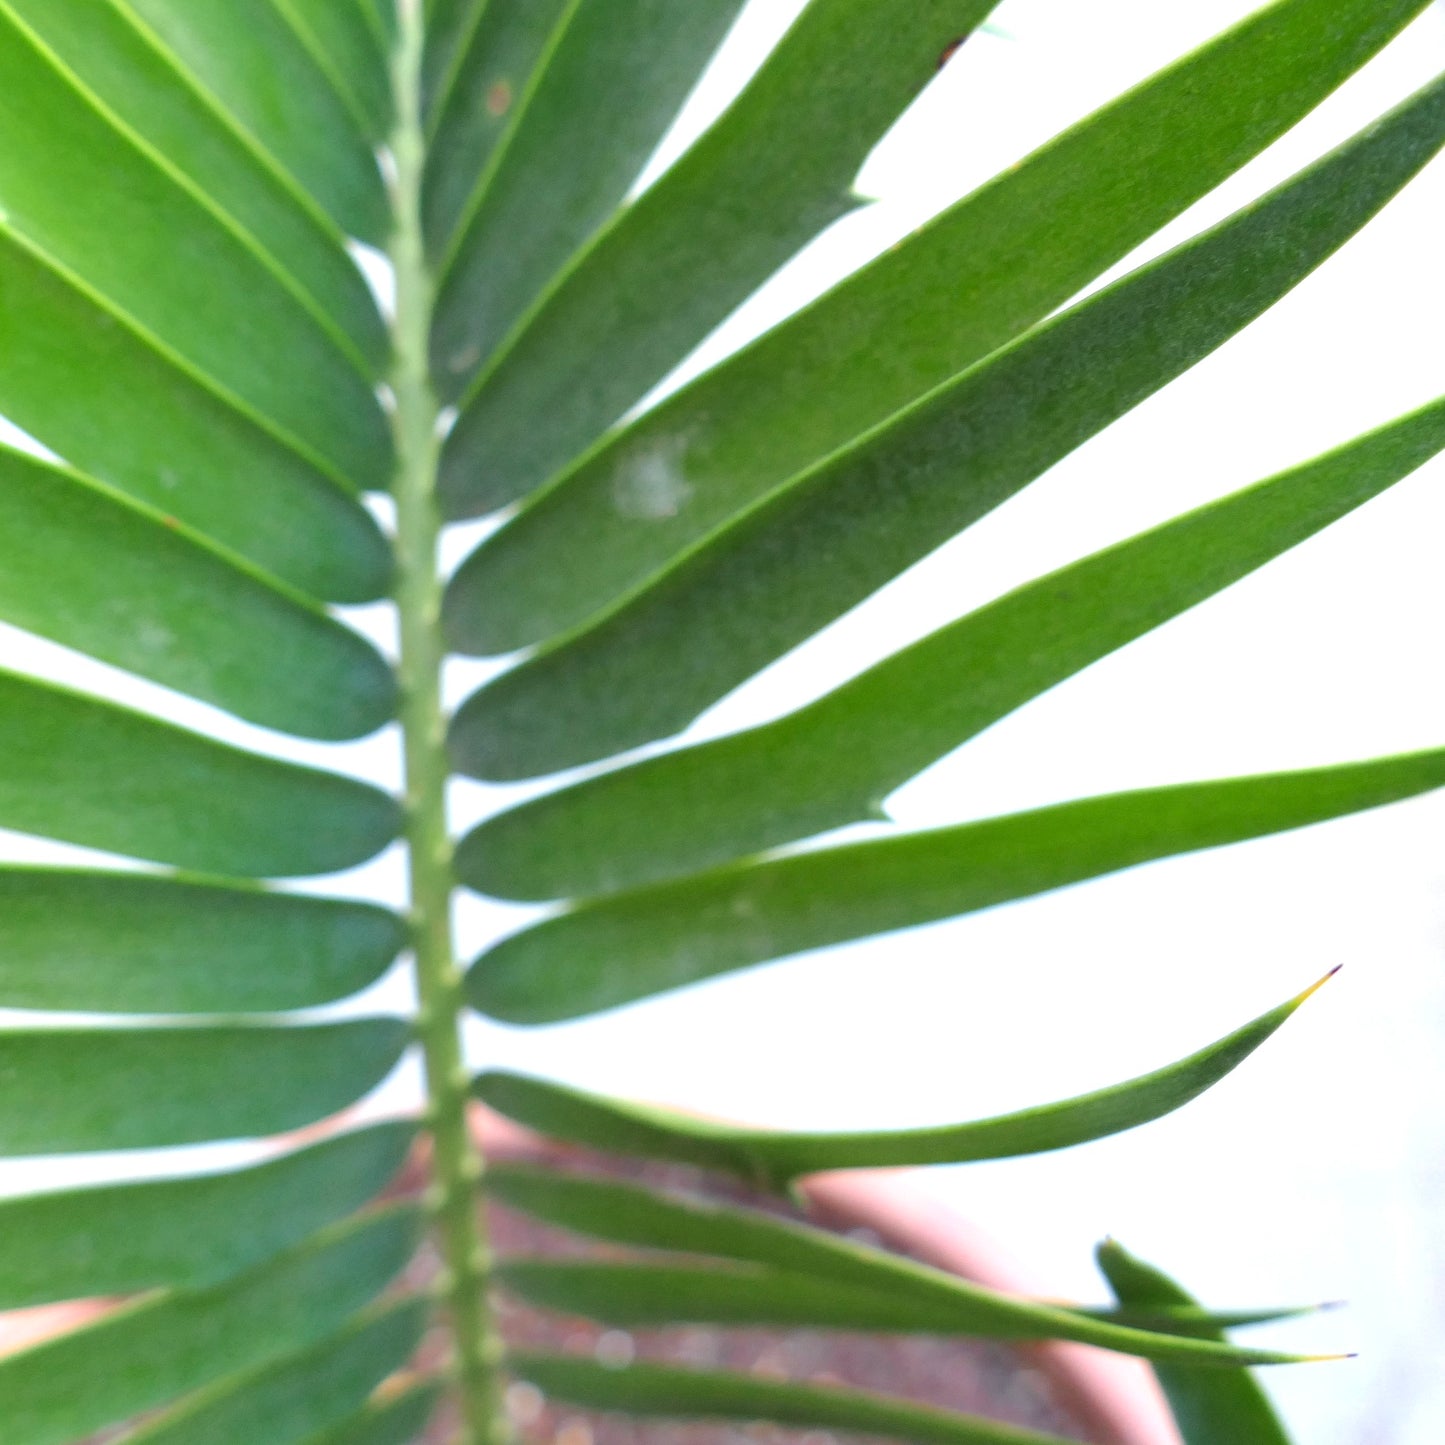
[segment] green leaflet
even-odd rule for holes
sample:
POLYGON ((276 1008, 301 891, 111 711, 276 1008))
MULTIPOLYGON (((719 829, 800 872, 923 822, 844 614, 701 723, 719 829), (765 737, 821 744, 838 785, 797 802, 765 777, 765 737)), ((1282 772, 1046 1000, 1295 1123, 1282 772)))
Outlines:
MULTIPOLYGON (((624 1245, 741 1261, 869 1291, 899 1304, 911 1302, 932 1313, 922 1317, 948 1319, 945 1330, 977 1328, 986 1333, 1018 1334, 1044 1326, 1037 1320, 1023 1325, 1013 1314, 1000 1314, 997 1294, 945 1272, 829 1232, 699 1198, 660 1195, 638 1187, 592 1176, 502 1165, 488 1167, 485 1187, 490 1198, 560 1228, 624 1245)), ((1131 1312, 1067 1309, 1112 1323, 1153 1330, 1174 1326, 1180 1311, 1169 1306, 1131 1312)), ((1281 1318, 1295 1311, 1254 1311, 1219 1317, 1196 1310, 1189 1324, 1223 1321, 1254 1323, 1281 1318)), ((1047 1328, 1052 1332, 1064 1307, 1047 1304, 1047 1328)), ((1010 1308, 1029 1301, 1009 1300, 1010 1308)))
MULTIPOLYGON (((1033 325, 1289 127, 1422 8, 1419 0, 1285 0, 1264 10, 1079 124, 969 197, 602 445, 474 553, 452 584, 448 610, 453 636, 469 650, 496 654, 544 641, 582 623, 654 574, 714 527, 1033 325)), ((543 480, 534 466, 526 482, 543 480)))
POLYGON ((588 903, 505 939, 479 959, 468 976, 468 997, 479 1011, 507 1021, 533 1024, 592 1013, 743 967, 830 944, 968 913, 1157 859, 1286 831, 1445 786, 1445 749, 1319 769, 1246 777, 1100 796, 969 824, 722 868, 688 879, 588 903))
POLYGON ((0 409, 9 419, 89 474, 156 507, 305 590, 329 600, 356 602, 372 600, 387 588, 392 558, 386 541, 372 517, 328 475, 228 403, 140 333, 122 323, 72 278, 56 271, 0 226, 0 409))
POLYGON ((379 790, 354 780, 252 754, 85 695, 0 671, 0 826, 119 853, 218 874, 277 877, 335 872, 369 859, 395 836, 400 819, 397 802, 379 790))
MULTIPOLYGON (((525 1111, 540 1104, 550 1125, 562 1124, 562 1138, 634 1152, 723 1168, 780 1191, 798 1177, 827 1170, 959 1163, 1032 1154, 1070 1147, 1134 1128, 1184 1106, 1228 1074, 1271 1036, 1319 984, 1215 1043, 1174 1064, 1124 1083, 1060 1102, 980 1121, 932 1128, 856 1133, 783 1133, 700 1124, 682 1115, 639 1107, 517 1076, 483 1074, 477 1090, 489 1102, 500 1093, 502 1112, 511 1114, 519 1101, 525 1111)), ((740 1257, 781 1265, 787 1259, 746 1254, 740 1257)))
MULTIPOLYGON (((437 263, 438 291, 431 339, 434 382, 444 400, 455 400, 487 357, 574 253, 617 208, 742 4, 735 0, 573 0, 562 10, 557 31, 541 53, 536 74, 516 103, 508 131, 478 178, 471 129, 443 128, 429 173, 428 242, 437 263), (454 158, 441 147, 456 145, 454 158)), ((534 52, 535 42, 519 36, 519 44, 534 52)), ((484 14, 478 38, 490 22, 484 14)))
POLYGON ((1062 1438, 862 1392, 646 1364, 611 1369, 582 1356, 511 1355, 506 1363, 511 1373, 535 1385, 547 1395, 584 1407, 666 1419, 726 1419, 750 1422, 762 1419, 788 1425, 837 1429, 924 1445, 1071 1445, 1062 1438))
POLYGON ((253 1024, 112 1029, 29 1029, 0 1031, 0 1073, 11 1099, 25 1102, 0 1116, 0 1155, 19 1156, 141 1148, 272 1135, 310 1125, 353 1104, 388 1075, 409 1040, 409 1027, 399 1019, 369 1018, 320 1026, 253 1024))
POLYGON ((293 1445, 353 1415, 378 1385, 407 1362, 425 1331, 429 1311, 426 1302, 412 1301, 376 1317, 355 1322, 338 1335, 302 1353, 218 1384, 197 1399, 188 1401, 128 1438, 132 1445, 257 1445, 293 1445))
POLYGON ((195 1288, 212 1285, 253 1268, 366 1205, 398 1173, 417 1131, 410 1123, 387 1123, 345 1134, 257 1166, 225 1174, 117 1184, 0 1200, 0 1311, 57 1301, 129 1294, 162 1287, 195 1288))
POLYGON ((648 1328, 692 1322, 744 1327, 841 1329, 866 1332, 1069 1339, 1148 1358, 1188 1362, 1192 1367, 1299 1363, 1309 1357, 1243 1348, 1123 1327, 976 1288, 972 1300, 948 1306, 870 1290, 790 1271, 661 1264, 511 1258, 496 1266, 497 1282, 535 1305, 617 1326, 648 1328))
MULTIPOLYGON (((426 21, 422 73, 423 106, 428 120, 433 122, 446 100, 463 52, 481 17, 489 8, 491 0, 423 0, 426 21)), ((372 0, 376 4, 388 11, 394 28, 394 8, 390 0, 372 0)))
POLYGON ((525 777, 587 762, 679 730, 721 696, 977 519, 1253 320, 1362 226, 1445 142, 1445 80, 1441 80, 1261 201, 1021 338, 742 516, 602 621, 522 665, 474 695, 455 719, 452 747, 460 769, 488 779, 525 777))
POLYGON ((557 280, 527 317, 512 308, 489 330, 476 310, 481 276, 469 266, 452 274, 442 292, 434 349, 434 370, 450 382, 467 380, 473 351, 489 351, 517 321, 497 358, 478 374, 443 453, 438 495, 452 517, 489 510, 530 490, 599 435, 788 258, 857 203, 849 188, 869 151, 936 71, 940 54, 955 38, 975 28, 992 7, 992 0, 916 0, 904 7, 873 0, 812 0, 737 101, 671 170, 621 214, 557 280))
POLYGON ((385 241, 390 225, 381 174, 361 128, 295 32, 270 0, 118 0, 148 25, 217 101, 321 204, 344 232, 376 245, 385 241))
POLYGON ((100 1013, 205 1014, 273 1012, 313 1007, 359 992, 380 977, 407 941, 405 922, 393 913, 371 904, 139 873, 0 866, 0 1007, 100 1013))
POLYGON ((303 1445, 411 1445, 424 1429, 438 1402, 439 1392, 435 1387, 422 1387, 410 1391, 390 1403, 364 1411, 338 1426, 309 1437, 303 1445))
POLYGON ((383 487, 390 472, 391 443, 384 416, 367 379, 250 242, 103 110, 50 57, 5 4, 0 7, 0 224, 26 247, 87 287, 110 308, 192 369, 195 375, 328 469, 360 486, 383 487))
POLYGON ((173 1400, 221 1378, 287 1356, 331 1335, 351 1316, 371 1302, 407 1263, 418 1241, 418 1219, 412 1211, 392 1211, 333 1229, 280 1259, 210 1290, 163 1295, 107 1317, 91 1326, 0 1361, 0 1418, 6 1423, 5 1445, 60 1445, 173 1400))
POLYGON ((1382 491, 1445 447, 1445 402, 1441 400, 1313 461, 1033 581, 892 656, 813 704, 767 725, 653 758, 542 797, 483 823, 458 848, 460 879, 483 893, 526 899, 590 895, 656 882, 876 816, 887 795, 926 766, 1021 705, 1109 652, 1221 590, 1382 491))
POLYGON ((397 691, 390 667, 369 643, 303 597, 288 594, 262 575, 243 568, 174 521, 85 478, 0 446, 0 535, 26 539, 0 555, 0 618, 265 726, 333 741, 372 732, 392 717, 397 691))
MULTIPOLYGON (((1289 1445, 1288 1436, 1259 1385, 1247 1373, 1188 1370, 1156 1365, 1156 1373, 1187 1445, 1215 1445, 1226 1440, 1231 1445, 1289 1445)), ((1115 1242, 1107 1239, 1097 1250, 1098 1264, 1122 1304, 1138 1306, 1186 1306, 1195 1303, 1189 1295, 1165 1275, 1129 1255, 1115 1242)), ((1214 1339, 1223 1338, 1218 1332, 1210 1331, 1204 1337, 1214 1339)))
POLYGON ((21 17, 103 104, 249 232, 303 290, 318 310, 340 327, 376 374, 384 368, 389 349, 385 329, 364 279, 343 248, 341 233, 305 193, 219 109, 131 13, 105 0, 10 0, 10 11, 21 17))
POLYGON ((369 138, 380 145, 390 137, 394 110, 387 56, 359 0, 273 0, 369 138))
MULTIPOLYGON (((1213 1044, 1176 1063, 1130 1081, 1067 1100, 980 1121, 917 1129, 852 1133, 792 1133, 725 1126, 585 1092, 540 1079, 498 1071, 481 1074, 473 1086, 479 1097, 503 1114, 551 1136, 621 1153, 686 1162, 739 1174, 760 1187, 783 1191, 798 1177, 827 1170, 946 1164, 1026 1155, 1070 1147, 1136 1127, 1184 1106, 1228 1074, 1275 1032, 1320 985, 1315 986, 1213 1044)), ((510 1184, 504 1173, 500 1196, 512 1203, 514 1194, 548 1203, 566 1190, 528 1183, 510 1184)), ((751 1253, 734 1256, 771 1264, 788 1264, 787 1255, 751 1253)), ((654 1226, 677 1232, 686 1219, 653 1219, 654 1226)), ((706 1249, 702 1232, 692 1242, 668 1247, 706 1249)))
POLYGON ((444 254, 476 186, 487 170, 498 145, 505 140, 526 101, 549 42, 559 26, 575 9, 574 0, 485 0, 485 23, 477 25, 457 63, 445 104, 439 109, 428 157, 423 200, 425 229, 433 253, 444 254))

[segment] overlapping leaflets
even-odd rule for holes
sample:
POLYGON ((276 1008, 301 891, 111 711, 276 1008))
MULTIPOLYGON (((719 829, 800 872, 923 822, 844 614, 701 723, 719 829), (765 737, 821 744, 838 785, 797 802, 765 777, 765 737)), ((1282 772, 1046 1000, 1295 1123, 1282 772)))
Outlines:
POLYGON ((253 1163, 0 1199, 0 1309, 128 1297, 83 1329, 0 1361, 0 1443, 70 1445, 108 1429, 143 1442, 411 1445, 446 1395, 465 1445, 501 1445, 507 1371, 561 1401, 660 1419, 754 1420, 960 1445, 1060 1445, 1039 1434, 846 1389, 506 1351, 486 1303, 489 1285, 618 1323, 700 1321, 1078 1340, 1154 1359, 1190 1442, 1283 1438, 1239 1364, 1301 1358, 1227 1343, 1221 1330, 1296 1311, 1210 1311, 1111 1245, 1102 1256, 1118 1306, 1067 1306, 1002 1295, 798 1223, 559 1172, 498 1170, 492 1197, 644 1257, 491 1262, 468 1100, 592 1148, 694 1163, 779 1191, 817 1169, 994 1158, 1073 1146, 1157 1119, 1221 1080, 1290 1016, 1297 998, 1175 1064, 1091 1094, 943 1128, 815 1136, 712 1124, 506 1072, 469 1078, 461 1038, 466 1005, 524 1024, 569 1018, 796 952, 1017 899, 1135 864, 1305 825, 1445 785, 1442 751, 1085 800, 966 826, 775 857, 769 851, 872 816, 895 786, 1058 681, 1214 594, 1389 487, 1445 446, 1439 401, 1328 454, 1036 581, 944 628, 779 723, 605 772, 486 823, 458 848, 447 832, 448 772, 509 780, 599 761, 667 736, 1238 332, 1361 228, 1445 142, 1445 81, 1432 85, 1252 206, 1061 314, 1046 318, 1310 110, 1404 27, 1425 0, 1279 0, 1063 135, 750 347, 624 428, 616 423, 731 308, 846 209, 864 156, 990 9, 985 0, 811 0, 724 113, 644 191, 637 177, 742 5, 737 0, 0 0, 0 417, 23 434, 0 458, 0 621, 99 663, 86 690, 0 671, 0 828, 111 855, 62 866, 0 864, 0 1156, 258 1141, 253 1163), (500 942, 464 976, 449 925, 457 880, 499 896, 563 900, 557 914, 500 942), (448 643, 473 652, 541 649, 465 703, 447 739, 440 677, 448 643), (396 719, 405 769, 399 799, 315 745, 366 738, 396 719), (429 1091, 422 1118, 379 1123, 351 1113, 415 1046, 429 1091), (445 586, 441 520, 532 497, 445 586), (398 912, 359 900, 343 878, 402 838, 410 893, 398 912), (388 596, 397 610, 395 660, 326 608, 388 596), (420 1007, 406 1020, 356 998, 406 954, 420 1007), (360 250, 384 244, 392 274, 372 295, 360 250), (186 727, 163 718, 158 687, 188 698, 186 727), (422 1208, 379 1202, 428 1173, 422 1208), (108 696, 107 667, 151 685, 108 696))

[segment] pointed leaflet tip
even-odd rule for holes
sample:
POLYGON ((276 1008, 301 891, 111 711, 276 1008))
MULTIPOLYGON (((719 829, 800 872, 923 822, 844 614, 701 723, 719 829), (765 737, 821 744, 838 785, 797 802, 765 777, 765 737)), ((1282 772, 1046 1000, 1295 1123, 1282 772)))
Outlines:
POLYGON ((1334 976, 1340 972, 1344 965, 1339 963, 1322 977, 1298 995, 1289 1006, 1291 1012, 1297 1009, 1314 994, 1324 987, 1334 976))

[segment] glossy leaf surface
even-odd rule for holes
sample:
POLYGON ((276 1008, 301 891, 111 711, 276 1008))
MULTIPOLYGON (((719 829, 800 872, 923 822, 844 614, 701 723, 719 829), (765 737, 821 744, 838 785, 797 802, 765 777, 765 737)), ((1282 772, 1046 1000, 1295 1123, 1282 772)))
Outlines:
POLYGON ((747 966, 830 944, 965 914, 1161 858, 1261 837, 1417 795, 1445 785, 1445 751, 1439 750, 1300 772, 1263 775, 1101 796, 955 827, 910 834, 719 869, 697 877, 588 903, 505 939, 477 961, 468 977, 469 996, 479 1011, 513 1022, 538 1023, 597 1011, 747 966))
POLYGON ((471 697, 453 726, 453 754, 462 771, 486 779, 521 778, 583 763, 676 732, 713 702, 970 524, 1256 318, 1343 243, 1445 144, 1445 84, 1443 79, 1259 202, 1020 339, 749 512, 600 623, 523 664, 471 697))
POLYGON ((396 1175, 416 1134, 409 1124, 384 1124, 346 1134, 244 1170, 179 1179, 140 1181, 10 1198, 0 1201, 0 1309, 16 1309, 61 1300, 123 1295, 161 1287, 194 1288, 215 1284, 261 1264, 364 1206, 396 1175))
POLYGON ((1036 323, 1287 128, 1421 8, 1418 0, 1382 5, 1376 0, 1288 0, 1263 11, 1060 136, 650 412, 598 449, 475 553, 450 586, 452 634, 470 650, 499 654, 546 640, 584 622, 651 576, 722 522, 1036 323))
POLYGON ((641 762, 551 794, 483 823, 458 848, 461 880, 483 892, 530 899, 609 892, 680 875, 876 816, 889 793, 948 751, 1098 658, 1216 593, 1378 494, 1445 447, 1445 402, 1436 402, 1340 449, 1027 584, 883 661, 818 701, 774 723, 641 762))
POLYGON ((243 1025, 99 1030, 24 1029, 0 1032, 0 1076, 27 1101, 25 1109, 7 1110, 0 1120, 0 1154, 29 1155, 155 1147, 194 1142, 264 1136, 302 1127, 345 1108, 382 1081, 399 1059, 410 1033, 406 1025, 395 1019, 367 1019, 310 1026, 243 1025))
POLYGON ((394 1400, 361 1412, 342 1424, 309 1437, 304 1445, 409 1445, 420 1435, 436 1406, 439 1393, 435 1387, 423 1387, 411 1390, 394 1400))

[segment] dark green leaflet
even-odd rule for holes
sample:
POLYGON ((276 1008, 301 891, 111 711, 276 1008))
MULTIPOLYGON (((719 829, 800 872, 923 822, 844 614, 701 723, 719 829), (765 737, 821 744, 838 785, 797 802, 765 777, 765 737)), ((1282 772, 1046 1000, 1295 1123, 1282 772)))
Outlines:
POLYGON ((399 1019, 374 1018, 308 1026, 252 1024, 94 1030, 25 1029, 0 1032, 0 1075, 27 1100, 27 1106, 0 1116, 0 1155, 18 1156, 140 1148, 271 1135, 310 1125, 351 1105, 383 1080, 400 1058, 411 1030, 399 1019), (74 1061, 83 1054, 87 1067, 78 1073, 74 1061))
POLYGON ((667 0, 582 0, 561 10, 558 27, 538 56, 534 41, 519 42, 540 61, 534 84, 518 100, 511 125, 472 185, 465 182, 474 165, 458 130, 448 137, 458 147, 454 161, 433 160, 429 241, 438 270, 439 286, 432 332, 433 376, 443 399, 456 401, 480 365, 574 253, 617 208, 741 4, 741 0, 693 0, 684 7, 667 0), (447 167, 460 164, 462 176, 451 179, 447 167))
POLYGON ((0 1007, 89 1012, 184 1014, 257 1013, 314 1007, 358 992, 381 976, 406 942, 406 924, 394 914, 370 904, 262 890, 258 887, 122 872, 13 867, 0 867, 0 1007))
POLYGON ((595 449, 475 553, 451 584, 448 608, 454 637, 470 650, 496 654, 544 641, 585 621, 654 574, 714 527, 1037 322, 1292 124, 1421 8, 1420 0, 1290 0, 1272 5, 1084 121, 997 178, 595 449))
POLYGON ((328 873, 365 861, 392 839, 400 822, 396 800, 365 783, 252 754, 81 694, 0 671, 0 826, 211 873, 272 877, 328 873))
POLYGON ((248 1169, 189 1178, 131 1182, 0 1200, 0 1310, 23 1308, 53 1301, 130 1294, 161 1287, 197 1288, 212 1285, 255 1267, 364 1206, 397 1174, 417 1133, 411 1124, 391 1123, 347 1133, 248 1169))
POLYGON ((25 20, 97 99, 205 193, 251 235, 308 295, 320 313, 338 325, 375 374, 386 366, 389 344, 377 307, 360 272, 345 251, 341 232, 323 210, 220 108, 132 12, 105 0, 8 0, 12 11, 25 20))
POLYGON ((369 733, 393 717, 396 690, 391 669, 371 645, 300 595, 290 594, 265 575, 245 568, 179 524, 80 474, 49 466, 0 446, 0 534, 26 538, 26 545, 0 554, 0 618, 273 729, 333 740, 369 733))
POLYGON ((0 1416, 6 1427, 5 1445, 63 1445, 233 1374, 281 1359, 329 1336, 378 1295, 404 1267, 418 1244, 420 1219, 410 1211, 390 1211, 331 1229, 282 1257, 212 1289, 161 1295, 101 1319, 98 1323, 0 1361, 0 1416))
MULTIPOLYGON (((571 1142, 699 1164, 741 1174, 754 1183, 781 1192, 799 1177, 828 1170, 928 1165, 1013 1157, 1070 1147, 1139 1126, 1184 1106, 1227 1075, 1271 1036, 1316 989, 1319 984, 1188 1057, 1143 1076, 1081 1096, 989 1119, 936 1127, 887 1131, 806 1133, 730 1128, 506 1073, 484 1073, 475 1084, 481 1097, 508 1116, 571 1142)), ((734 1256, 769 1264, 788 1264, 788 1254, 745 1252, 734 1256)), ((688 1217, 654 1218, 660 1233, 686 1231, 688 1217)), ((531 1194, 549 1203, 565 1188, 532 1185, 531 1194)), ((861 1283, 855 1269, 829 1275, 861 1283)), ((691 1248, 706 1240, 700 1228, 697 1238, 674 1247, 691 1248)), ((632 1213, 645 1212, 646 1205, 637 1203, 632 1213)), ((594 1200, 601 1211, 607 1199, 594 1200)))
MULTIPOLYGON (((660 180, 618 216, 557 279, 530 317, 511 313, 515 325, 494 362, 479 372, 445 447, 438 487, 451 516, 487 510, 521 496, 592 441, 798 249, 856 204, 850 187, 868 152, 935 72, 942 41, 976 27, 993 0, 914 0, 904 8, 877 0, 813 0, 731 108, 660 180), (546 428, 519 420, 548 417, 546 428)), ((473 325, 475 296, 454 273, 443 290, 433 365, 439 376, 467 378, 471 353, 502 341, 473 325), (448 310, 449 296, 466 305, 464 318, 448 310)))
MULTIPOLYGON (((1289 1438, 1260 1386, 1247 1373, 1187 1370, 1161 1365, 1154 1368, 1187 1445, 1214 1445, 1225 1440, 1231 1445, 1289 1445, 1289 1438)), ((1193 1298, 1161 1272, 1129 1255, 1116 1241, 1106 1240, 1097 1251, 1098 1263, 1121 1303, 1138 1307, 1193 1305, 1193 1298)), ((1203 1338, 1222 1339, 1220 1332, 1205 1328, 1196 1333, 1203 1338)))
POLYGON ((595 625, 534 657, 472 696, 453 723, 453 753, 461 770, 488 779, 522 778, 588 762, 675 732, 713 702, 983 515, 1256 318, 1351 236, 1445 144, 1445 80, 1441 80, 1260 201, 1021 338, 748 512, 595 625))
POLYGON ((691 878, 585 903, 502 941, 481 957, 468 976, 469 997, 480 1011, 511 1022, 540 1023, 610 1008, 722 973, 834 943, 935 921, 1034 895, 1152 860, 1269 835, 1410 797, 1445 785, 1445 749, 1324 768, 1106 795, 969 824, 720 868, 691 878))
POLYGON ((1445 446, 1445 402, 1437 402, 1326 455, 1031 582, 896 654, 811 705, 768 725, 644 761, 556 792, 485 822, 459 845, 458 872, 468 886, 505 897, 585 896, 653 883, 877 815, 888 794, 937 758, 1106 653, 1219 591, 1393 484, 1445 446))

